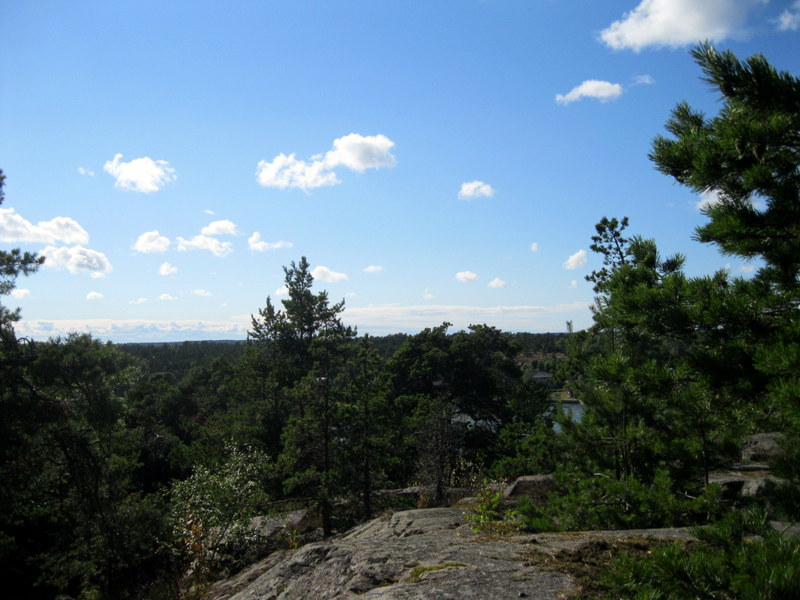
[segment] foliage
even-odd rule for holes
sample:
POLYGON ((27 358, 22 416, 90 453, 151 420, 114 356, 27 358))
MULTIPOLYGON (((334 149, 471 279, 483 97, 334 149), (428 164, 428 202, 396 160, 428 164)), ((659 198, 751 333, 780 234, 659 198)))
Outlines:
POLYGON ((174 482, 169 491, 169 497, 172 508, 170 517, 179 552, 187 563, 190 573, 190 584, 195 588, 201 588, 213 573, 221 571, 235 558, 224 554, 223 549, 235 546, 236 537, 246 535, 249 518, 256 514, 258 506, 266 501, 262 483, 270 466, 268 458, 262 453, 251 448, 238 448, 229 444, 227 451, 228 457, 225 462, 213 468, 198 466, 187 480, 174 482))
POLYGON ((759 600, 800 598, 800 568, 797 558, 800 553, 800 538, 779 533, 770 527, 764 513, 749 511, 742 514, 733 513, 714 525, 698 529, 695 533, 702 543, 688 548, 679 544, 656 548, 650 558, 634 560, 624 557, 617 561, 607 578, 608 598, 620 598, 665 600, 736 598, 740 600, 759 600))
POLYGON ((517 510, 518 522, 522 528, 532 530, 597 530, 649 528, 683 526, 706 522, 717 517, 729 509, 722 503, 722 489, 716 485, 709 486, 702 495, 694 497, 686 493, 677 494, 665 468, 657 472, 652 484, 646 484, 635 479, 620 480, 599 474, 587 477, 582 474, 560 474, 560 479, 565 491, 560 494, 551 494, 544 506, 523 503, 517 510))
POLYGON ((511 521, 505 519, 505 511, 502 506, 503 493, 486 482, 477 495, 478 503, 464 514, 467 521, 475 532, 504 533, 512 530, 514 526, 511 521))

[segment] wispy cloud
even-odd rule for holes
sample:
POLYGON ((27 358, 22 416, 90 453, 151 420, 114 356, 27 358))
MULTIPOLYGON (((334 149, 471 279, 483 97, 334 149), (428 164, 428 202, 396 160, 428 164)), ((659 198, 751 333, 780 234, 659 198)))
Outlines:
POLYGON ((489 282, 488 287, 493 288, 501 288, 506 287, 507 283, 503 280, 500 278, 494 278, 493 280, 489 282))
POLYGON ((294 244, 291 242, 281 240, 274 242, 269 242, 262 240, 260 232, 254 232, 248 239, 248 245, 251 251, 262 252, 272 250, 292 248, 294 244))
POLYGON ((128 191, 134 191, 144 193, 151 193, 159 190, 165 185, 176 179, 175 171, 165 160, 154 160, 148 157, 137 158, 127 162, 122 162, 123 154, 116 154, 113 160, 104 163, 104 171, 115 177, 115 187, 128 191))
POLYGON ((363 269, 363 272, 370 274, 376 274, 381 272, 385 269, 381 266, 379 265, 369 265, 363 269))
POLYGON ((104 294, 103 293, 94 291, 90 291, 86 296, 86 300, 92 301, 95 300, 103 299, 104 298, 104 294))
POLYGON ((537 242, 533 242, 530 246, 530 251, 535 253, 539 251, 539 243, 537 242))
POLYGON ((569 256, 569 257, 563 264, 563 268, 567 270, 573 270, 579 268, 583 266, 587 263, 587 252, 584 250, 580 250, 569 256))
POLYGON ((483 182, 483 181, 476 180, 474 181, 462 183, 460 190, 458 194, 459 199, 465 200, 469 200, 477 198, 490 198, 495 195, 495 191, 492 186, 483 182))
POLYGON ((557 103, 564 105, 581 100, 583 98, 592 98, 604 102, 616 99, 622 94, 623 90, 622 85, 599 80, 588 80, 583 82, 564 95, 558 93, 555 98, 557 103))
POLYGON ((297 159, 294 153, 287 155, 281 152, 271 161, 262 160, 257 164, 256 175, 257 180, 262 186, 282 189, 296 188, 307 192, 312 189, 340 184, 335 169, 342 167, 358 172, 371 168, 375 169, 395 166, 396 160, 391 151, 395 144, 385 135, 365 136, 353 133, 333 140, 333 148, 324 154, 316 155, 307 161, 297 159))
POLYGON ((797 31, 800 27, 800 0, 793 2, 790 8, 785 9, 780 15, 776 21, 777 29, 784 32, 791 31, 797 31))
POLYGON ((80 175, 94 177, 95 175, 94 171, 87 169, 83 167, 78 167, 77 171, 80 175))
POLYGON ((720 41, 741 32, 749 11, 762 0, 642 0, 639 5, 600 33, 600 41, 614 49, 630 49, 638 52, 647 46, 664 47, 676 47, 694 44, 703 40, 720 41))
POLYGON ((178 299, 177 297, 167 293, 162 293, 158 298, 159 300, 166 301, 174 301, 178 299))
POLYGON ((30 290, 25 288, 16 288, 11 291, 10 294, 13 298, 19 299, 26 298, 30 296, 30 290))
POLYGON ((212 295, 212 293, 206 290, 202 289, 197 289, 192 291, 192 293, 199 296, 204 297, 208 297, 212 295))
POLYGON ((56 217, 48 221, 41 221, 34 225, 15 212, 14 208, 0 208, 0 242, 35 242, 51 244, 59 242, 70 244, 86 244, 89 240, 89 234, 74 220, 68 217, 56 217))

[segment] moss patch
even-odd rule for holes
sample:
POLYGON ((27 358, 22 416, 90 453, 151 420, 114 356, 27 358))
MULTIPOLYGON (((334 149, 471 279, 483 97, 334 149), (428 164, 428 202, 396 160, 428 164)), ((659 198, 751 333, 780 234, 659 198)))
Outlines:
POLYGON ((454 567, 467 567, 466 563, 458 562, 449 562, 442 565, 419 565, 412 570, 409 576, 406 580, 407 583, 419 583, 423 574, 428 572, 441 570, 454 567))

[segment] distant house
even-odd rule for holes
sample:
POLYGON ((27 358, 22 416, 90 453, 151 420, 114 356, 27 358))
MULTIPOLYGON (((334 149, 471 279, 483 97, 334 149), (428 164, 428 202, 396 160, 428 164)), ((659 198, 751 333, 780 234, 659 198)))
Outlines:
POLYGON ((536 383, 545 384, 549 384, 552 380, 552 376, 549 372, 543 371, 537 371, 531 376, 531 380, 536 383))

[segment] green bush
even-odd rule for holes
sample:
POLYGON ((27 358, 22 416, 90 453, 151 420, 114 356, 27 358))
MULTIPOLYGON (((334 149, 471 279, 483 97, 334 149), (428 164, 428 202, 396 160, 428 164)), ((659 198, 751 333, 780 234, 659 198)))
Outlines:
POLYGON ((697 529, 695 533, 700 540, 699 544, 693 546, 675 544, 655 549, 648 559, 634 559, 624 556, 617 561, 607 577, 608 592, 606 598, 648 600, 720 599, 733 598, 740 600, 779 600, 800 598, 800 538, 781 534, 769 527, 765 512, 752 510, 741 514, 731 514, 714 525, 697 529))
POLYGON ((718 517, 726 511, 722 501, 722 489, 716 485, 710 485, 702 496, 693 497, 675 491, 665 470, 659 470, 650 486, 634 479, 619 480, 600 474, 587 478, 561 474, 560 478, 568 491, 561 495, 552 495, 544 506, 523 503, 517 509, 518 522, 522 528, 535 531, 560 530, 592 530, 649 528, 683 526, 705 523, 718 517))

